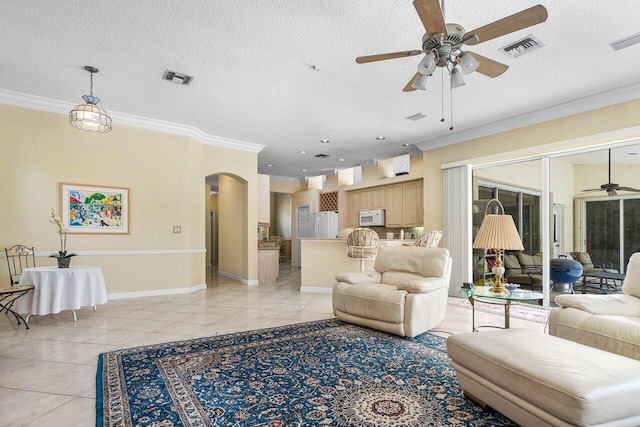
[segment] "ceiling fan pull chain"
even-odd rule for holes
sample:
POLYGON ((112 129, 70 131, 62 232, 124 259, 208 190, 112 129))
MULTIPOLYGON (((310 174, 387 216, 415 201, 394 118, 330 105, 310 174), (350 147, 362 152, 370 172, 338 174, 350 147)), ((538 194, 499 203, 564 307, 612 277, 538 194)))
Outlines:
POLYGON ((440 122, 445 122, 444 113, 444 68, 445 70, 444 66, 441 71, 441 118, 440 122))
POLYGON ((451 84, 450 87, 450 104, 451 102, 450 111, 450 123, 451 125, 449 129, 450 129, 451 132, 454 129, 453 124, 453 88, 451 84))

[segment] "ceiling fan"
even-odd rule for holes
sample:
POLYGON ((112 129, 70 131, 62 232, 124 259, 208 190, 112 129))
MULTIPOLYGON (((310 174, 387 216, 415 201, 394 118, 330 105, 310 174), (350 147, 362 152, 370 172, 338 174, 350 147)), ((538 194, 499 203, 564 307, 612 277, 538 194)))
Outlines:
POLYGON ((492 78, 499 76, 507 70, 508 66, 475 53, 462 50, 463 45, 475 45, 545 21, 548 15, 546 8, 540 4, 468 32, 460 24, 445 23, 442 8, 439 0, 415 0, 413 4, 422 22, 426 32, 422 38, 422 50, 414 50, 358 57, 355 61, 360 64, 371 62, 425 54, 423 58, 418 65, 418 71, 402 91, 425 90, 426 80, 437 67, 447 67, 450 71, 452 88, 464 85, 460 72, 465 75, 475 71, 492 78))
POLYGON ((640 192, 640 189, 637 189, 629 187, 622 187, 617 184, 611 182, 611 149, 608 150, 608 183, 601 185, 599 188, 584 190, 580 194, 599 191, 606 191, 609 196, 613 196, 617 195, 617 191, 640 192))

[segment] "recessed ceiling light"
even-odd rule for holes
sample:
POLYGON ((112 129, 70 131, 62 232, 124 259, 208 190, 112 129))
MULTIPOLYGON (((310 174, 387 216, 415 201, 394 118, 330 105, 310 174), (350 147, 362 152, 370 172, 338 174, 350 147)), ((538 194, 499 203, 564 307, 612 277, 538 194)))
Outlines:
POLYGON ((336 160, 340 161, 338 162, 342 162, 346 159, 340 158, 336 160))
POLYGON ((378 136, 377 135, 376 140, 384 140, 387 138, 383 136, 378 136))
POLYGON ((406 143, 402 144, 403 147, 406 147, 412 144, 406 143))
POLYGON ((274 165, 270 164, 265 165, 268 167, 272 167, 274 165))
POLYGON ((300 171, 304 172, 307 172, 307 169, 303 169, 300 171))
POLYGON ((299 154, 306 154, 306 151, 302 150, 303 151, 299 151, 299 154))
POLYGON ((319 141, 322 143, 327 143, 331 142, 327 139, 323 139, 319 141))

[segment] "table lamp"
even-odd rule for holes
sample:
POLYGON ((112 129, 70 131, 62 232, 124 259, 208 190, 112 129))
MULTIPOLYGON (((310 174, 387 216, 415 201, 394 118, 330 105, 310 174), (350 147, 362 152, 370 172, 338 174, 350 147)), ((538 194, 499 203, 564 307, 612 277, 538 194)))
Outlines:
POLYGON ((515 224, 511 215, 505 215, 503 205, 496 199, 492 199, 487 206, 487 209, 492 202, 497 202, 502 210, 502 214, 485 214, 479 230, 473 243, 473 249, 493 249, 496 256, 496 260, 492 271, 495 275, 494 286, 488 290, 491 293, 505 295, 509 293, 504 287, 503 278, 505 270, 502 264, 502 251, 506 249, 509 250, 524 250, 524 248, 515 224))

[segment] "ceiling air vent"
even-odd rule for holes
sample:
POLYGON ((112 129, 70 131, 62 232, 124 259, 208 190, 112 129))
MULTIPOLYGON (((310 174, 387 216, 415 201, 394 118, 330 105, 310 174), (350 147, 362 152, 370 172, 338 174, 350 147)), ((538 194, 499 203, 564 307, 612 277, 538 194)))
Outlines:
POLYGON ((326 154, 318 154, 314 156, 314 157, 322 159, 327 158, 330 156, 326 154))
POLYGON ((427 116, 420 112, 421 113, 417 113, 411 116, 406 117, 406 119, 413 121, 415 121, 426 117, 427 116))
POLYGON ((615 50, 620 50, 638 43, 640 43, 640 33, 633 35, 610 43, 610 46, 615 50))
POLYGON ((503 53, 511 58, 517 57, 529 52, 545 46, 545 45, 533 36, 530 35, 518 41, 499 49, 503 53))
POLYGON ((185 85, 189 85, 192 80, 195 77, 184 74, 168 70, 166 70, 163 76, 163 79, 173 82, 177 84, 185 85))

